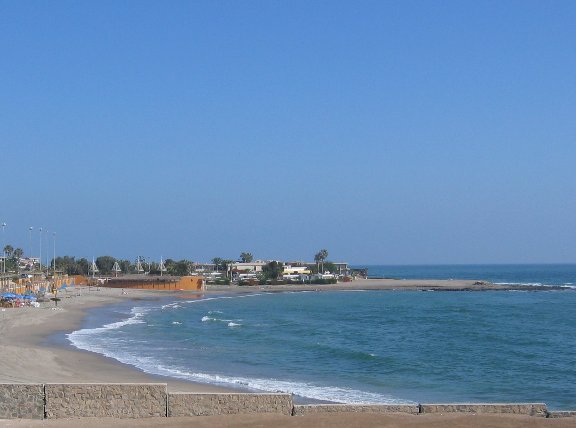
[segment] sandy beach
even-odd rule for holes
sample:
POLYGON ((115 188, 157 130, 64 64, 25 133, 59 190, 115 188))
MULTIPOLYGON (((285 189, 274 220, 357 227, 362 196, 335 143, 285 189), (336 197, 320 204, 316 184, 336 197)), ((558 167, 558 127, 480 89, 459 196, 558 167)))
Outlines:
MULTIPOLYGON (((56 308, 53 302, 42 302, 40 308, 31 307, 1 309, 0 318, 0 383, 138 383, 152 382, 167 383, 170 392, 225 392, 229 389, 149 375, 131 367, 93 353, 75 350, 70 347, 53 343, 47 339, 57 332, 70 332, 79 328, 87 309, 119 302, 123 300, 154 299, 166 296, 167 292, 140 290, 130 290, 124 295, 121 289, 95 288, 91 290, 83 287, 60 294, 61 300, 56 308)), ((575 419, 547 419, 516 416, 434 415, 417 415, 340 414, 336 415, 309 415, 298 417, 289 417, 278 415, 255 415, 195 417, 194 426, 260 426, 313 427, 385 426, 396 427, 413 426, 446 427, 459 426, 482 427, 567 427, 576 425, 575 419)), ((329 290, 370 289, 395 290, 479 290, 504 288, 487 284, 477 284, 473 281, 424 281, 365 280, 331 286, 230 287, 206 290, 205 294, 226 293, 244 293, 268 291, 305 290, 325 291, 329 290)), ((173 427, 190 425, 190 418, 155 418, 143 420, 83 420, 82 424, 88 426, 159 426, 173 427)), ((0 422, 1 426, 78 426, 78 420, 5 420, 0 422)), ((192 292, 173 292, 173 296, 188 295, 192 292)))

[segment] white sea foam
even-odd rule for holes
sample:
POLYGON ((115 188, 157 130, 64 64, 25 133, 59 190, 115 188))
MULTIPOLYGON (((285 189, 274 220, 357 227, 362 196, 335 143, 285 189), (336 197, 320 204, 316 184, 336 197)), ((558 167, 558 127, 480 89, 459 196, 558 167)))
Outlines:
POLYGON ((175 309, 183 307, 178 303, 180 302, 174 302, 172 303, 161 306, 162 311, 163 310, 168 309, 175 309))
POLYGON ((229 326, 227 327, 237 327, 242 325, 242 324, 231 322, 230 321, 227 325, 229 326))
POLYGON ((207 383, 240 387, 258 391, 281 393, 291 393, 303 397, 319 400, 331 401, 340 403, 359 404, 379 403, 384 404, 389 404, 412 403, 411 401, 399 399, 388 395, 332 386, 320 386, 309 383, 271 379, 251 378, 193 373, 158 366, 159 371, 166 375, 179 378, 207 383))
POLYGON ((86 329, 68 335, 73 345, 78 348, 96 352, 125 364, 131 365, 149 374, 165 376, 204 383, 226 386, 239 387, 255 391, 282 393, 290 393, 306 398, 352 404, 366 404, 373 403, 390 404, 413 403, 408 400, 403 400, 387 395, 334 386, 319 386, 311 383, 273 379, 251 378, 190 372, 176 368, 165 367, 156 359, 126 352, 119 351, 120 347, 114 346, 114 341, 106 340, 105 346, 101 346, 88 338, 99 329, 86 329))
POLYGON ((124 320, 104 325, 102 327, 78 330, 68 334, 66 336, 73 346, 77 347, 77 348, 99 353, 113 358, 117 357, 109 350, 114 348, 112 339, 107 339, 102 346, 96 339, 101 333, 117 330, 127 325, 142 324, 146 322, 142 320, 143 316, 151 310, 148 308, 136 307, 131 310, 131 316, 124 320))
POLYGON ((213 317, 207 316, 203 316, 201 320, 203 322, 219 322, 228 323, 234 320, 229 319, 221 319, 213 317))
POLYGON ((496 282, 495 285, 502 285, 521 286, 551 286, 553 285, 538 283, 540 282, 530 283, 521 283, 503 282, 496 282))
POLYGON ((173 321, 172 324, 175 325, 181 325, 182 323, 177 321, 173 321))

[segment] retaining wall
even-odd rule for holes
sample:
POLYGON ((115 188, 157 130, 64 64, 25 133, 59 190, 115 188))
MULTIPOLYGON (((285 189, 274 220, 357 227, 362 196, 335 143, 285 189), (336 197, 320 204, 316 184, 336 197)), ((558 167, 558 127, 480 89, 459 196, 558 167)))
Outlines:
POLYGON ((135 418, 177 416, 203 416, 228 414, 267 413, 300 416, 310 414, 344 412, 383 413, 401 413, 414 415, 430 413, 518 414, 540 417, 576 417, 576 411, 560 411, 548 412, 545 404, 534 403, 486 404, 481 403, 435 404, 379 405, 321 404, 317 405, 294 405, 291 394, 248 394, 236 393, 214 394, 188 393, 167 393, 167 384, 0 384, 0 419, 45 419, 96 417, 135 418))
POLYGON ((43 384, 0 384, 0 419, 12 419, 16 418, 35 419, 44 419, 44 400, 45 396, 43 384))
POLYGON ((168 416, 204 416, 230 414, 272 413, 288 415, 292 414, 293 407, 292 394, 251 394, 241 393, 219 394, 179 393, 170 393, 168 396, 168 416))
POLYGON ((458 404, 420 404, 420 413, 463 413, 486 414, 516 414, 534 416, 547 417, 548 412, 545 404, 541 403, 522 403, 502 404, 468 403, 462 403, 458 404))
POLYGON ((166 416, 167 412, 167 384, 45 384, 45 417, 49 419, 87 417, 139 418, 166 416))
POLYGON ((397 405, 360 405, 338 404, 323 404, 319 405, 294 405, 293 415, 298 416, 309 414, 345 412, 352 412, 356 413, 360 412, 365 413, 394 413, 419 414, 419 404, 397 405))

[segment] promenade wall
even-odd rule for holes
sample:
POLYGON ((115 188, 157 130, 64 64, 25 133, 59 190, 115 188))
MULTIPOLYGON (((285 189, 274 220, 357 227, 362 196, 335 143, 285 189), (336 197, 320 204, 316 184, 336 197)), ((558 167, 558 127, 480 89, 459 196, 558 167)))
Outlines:
POLYGON ((338 404, 294 405, 291 394, 218 393, 213 394, 195 393, 168 393, 166 384, 0 384, 0 419, 51 419, 97 417, 132 418, 198 416, 267 413, 298 416, 323 413, 400 413, 412 415, 432 413, 511 414, 556 418, 565 417, 576 418, 576 411, 548 412, 546 405, 541 403, 516 403, 494 404, 471 403, 443 404, 365 405, 338 404))

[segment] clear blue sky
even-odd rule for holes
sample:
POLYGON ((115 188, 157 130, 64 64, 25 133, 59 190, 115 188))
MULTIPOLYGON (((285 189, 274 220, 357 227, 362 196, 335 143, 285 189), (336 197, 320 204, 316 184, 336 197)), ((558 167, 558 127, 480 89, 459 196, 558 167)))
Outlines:
MULTIPOLYGON (((327 248, 330 260, 357 263, 413 264, 434 263, 576 262, 576 1, 270 1, 32 1, 0 0, 0 171, 1 177, 0 222, 7 222, 3 242, 29 250, 29 227, 33 225, 32 255, 39 255, 39 226, 56 233, 57 255, 166 258, 207 261, 214 257, 235 258, 244 250, 258 258, 311 259, 320 248, 327 248)), ((52 239, 42 245, 53 249, 52 239)))

